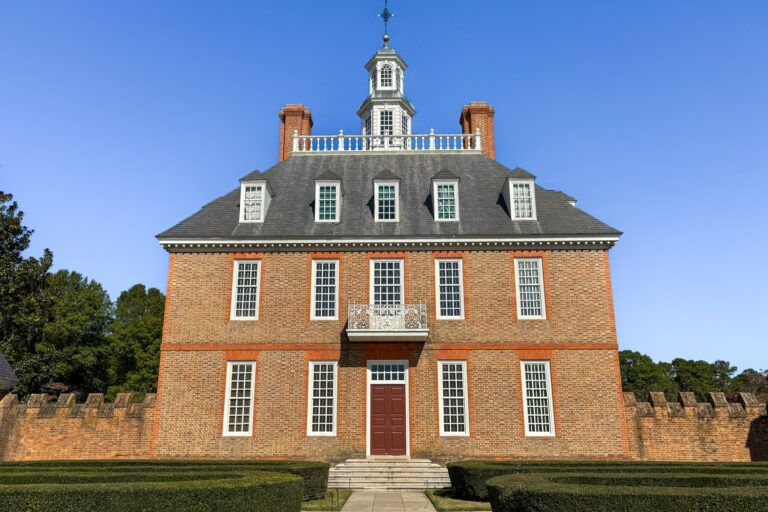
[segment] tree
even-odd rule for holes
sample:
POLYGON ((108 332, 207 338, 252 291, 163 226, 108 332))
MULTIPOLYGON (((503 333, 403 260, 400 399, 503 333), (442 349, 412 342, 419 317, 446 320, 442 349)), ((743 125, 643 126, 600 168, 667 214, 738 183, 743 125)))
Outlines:
POLYGON ((158 374, 165 302, 165 296, 156 288, 145 289, 144 284, 138 284, 121 293, 116 303, 113 320, 110 325, 111 333, 109 343, 110 356, 109 363, 109 376, 110 384, 107 395, 112 398, 119 392, 131 391, 148 392, 156 392, 158 374))
POLYGON ((619 352, 620 367, 623 391, 634 392, 643 400, 647 400, 650 391, 661 391, 667 393, 670 399, 676 393, 677 387, 669 363, 656 363, 648 356, 635 351, 623 350, 619 352))
POLYGON ((726 389, 726 393, 730 401, 737 401, 739 392, 746 392, 754 394, 760 402, 765 403, 768 399, 768 370, 757 371, 750 368, 743 371, 732 379, 730 386, 726 389))
POLYGON ((677 358, 672 361, 675 375, 675 381, 681 391, 694 392, 698 400, 707 401, 710 392, 723 392, 730 384, 732 376, 737 369, 726 361, 720 360, 710 363, 700 360, 696 361, 677 358))
MULTIPOLYGON (((46 282, 53 256, 50 250, 46 249, 40 258, 22 256, 29 247, 32 230, 23 225, 23 213, 19 209, 11 194, 0 191, 0 351, 4 353, 11 365, 16 368, 34 353, 35 344, 41 338, 44 326, 50 319, 52 313, 50 297, 45 294, 46 282)), ((19 390, 24 394, 23 372, 19 371, 21 382, 19 390)))

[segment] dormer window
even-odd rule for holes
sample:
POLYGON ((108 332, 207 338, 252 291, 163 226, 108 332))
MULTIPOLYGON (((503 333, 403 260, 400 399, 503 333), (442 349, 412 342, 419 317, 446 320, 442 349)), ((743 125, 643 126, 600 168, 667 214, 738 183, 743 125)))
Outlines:
POLYGON ((392 87, 392 78, 393 80, 392 72, 392 68, 389 64, 385 64, 381 69, 380 79, 382 88, 387 87, 392 87))
POLYGON ((397 222, 399 219, 399 185, 398 181, 382 181, 375 183, 375 220, 378 222, 397 222))
POLYGON ((316 179, 315 198, 315 222, 339 222, 341 208, 341 182, 337 179, 328 179, 332 176, 336 177, 333 173, 327 172, 318 179, 316 179))
POLYGON ((433 204, 435 219, 437 221, 459 221, 458 190, 458 180, 433 180, 433 204))
POLYGON ((240 222, 246 223, 259 222, 263 222, 265 218, 271 195, 266 181, 248 181, 241 183, 240 208, 240 222))
POLYGON ((509 203, 510 213, 513 220, 534 220, 536 217, 535 206, 534 185, 533 181, 518 181, 510 180, 509 185, 509 203))

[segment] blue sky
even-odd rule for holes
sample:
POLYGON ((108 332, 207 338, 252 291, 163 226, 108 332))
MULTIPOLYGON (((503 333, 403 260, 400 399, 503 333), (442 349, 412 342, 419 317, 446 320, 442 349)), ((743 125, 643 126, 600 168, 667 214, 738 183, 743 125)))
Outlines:
MULTIPOLYGON (((740 367, 767 368, 768 273, 764 261, 768 243, 766 187, 768 180, 768 1, 599 1, 392 1, 391 44, 408 61, 407 93, 417 109, 413 131, 456 133, 461 105, 482 99, 495 106, 497 160, 510 167, 520 166, 538 176, 538 184, 576 196, 580 207, 626 233, 611 255, 619 345, 668 361, 675 357, 729 360, 740 367)), ((367 93, 364 64, 381 42, 380 1, 290 2, 130 1, 7 1, 0 3, 0 188, 14 194, 34 232, 31 254, 52 249, 56 268, 75 269, 104 284, 113 298, 138 281, 165 290, 168 258, 153 236, 196 211, 202 205, 236 187, 238 179, 254 169, 266 170, 277 162, 279 110, 285 103, 303 103, 313 109, 314 133, 360 132, 355 110, 367 93)))

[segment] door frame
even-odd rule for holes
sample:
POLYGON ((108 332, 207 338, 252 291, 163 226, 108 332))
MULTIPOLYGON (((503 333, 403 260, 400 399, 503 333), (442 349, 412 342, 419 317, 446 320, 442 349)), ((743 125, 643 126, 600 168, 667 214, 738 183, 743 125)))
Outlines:
POLYGON ((367 457, 371 456, 371 411, 371 384, 384 385, 405 385, 405 407, 406 411, 405 415, 406 433, 406 450, 405 457, 410 457, 410 415, 409 392, 409 367, 408 360, 368 360, 366 366, 366 452, 367 457), (371 368, 373 364, 401 364, 405 366, 404 381, 372 381, 371 377, 372 373, 371 368))

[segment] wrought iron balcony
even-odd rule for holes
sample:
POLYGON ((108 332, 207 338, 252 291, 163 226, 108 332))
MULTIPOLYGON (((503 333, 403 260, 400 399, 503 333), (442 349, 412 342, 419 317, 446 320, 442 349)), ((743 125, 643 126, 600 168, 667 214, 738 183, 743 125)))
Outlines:
POLYGON ((336 135, 298 135, 298 131, 294 131, 293 142, 293 153, 349 153, 383 151, 420 152, 482 152, 480 129, 476 133, 464 134, 435 134, 433 129, 428 134, 394 135, 345 135, 342 130, 336 135))
POLYGON ((347 332, 350 341, 425 341, 429 333, 427 322, 427 311, 426 304, 401 304, 387 305, 349 304, 349 310, 347 332))

